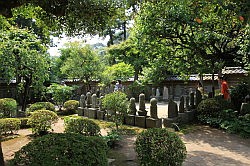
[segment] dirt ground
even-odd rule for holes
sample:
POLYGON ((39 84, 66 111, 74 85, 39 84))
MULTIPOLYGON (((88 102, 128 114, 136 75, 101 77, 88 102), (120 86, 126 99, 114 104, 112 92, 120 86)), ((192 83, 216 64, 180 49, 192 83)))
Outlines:
MULTIPOLYGON (((183 165, 186 166, 213 166, 217 165, 224 166, 250 166, 250 139, 244 139, 239 137, 239 136, 226 133, 220 130, 211 128, 207 126, 199 126, 193 131, 188 134, 182 135, 181 137, 185 144, 187 149, 187 157, 183 165)), ((121 166, 135 166, 139 164, 136 158, 136 154, 134 150, 134 144, 136 137, 134 136, 125 136, 119 144, 119 146, 112 151, 113 155, 111 153, 110 161, 112 166, 118 165, 121 166)), ((14 157, 14 153, 29 142, 31 141, 30 134, 32 134, 31 130, 27 129, 22 130, 18 130, 19 137, 17 138, 2 142, 2 146, 5 159, 6 160, 12 159, 14 157)), ((53 128, 53 132, 63 132, 63 120, 59 120, 53 128)), ((102 134, 106 134, 106 130, 102 130, 102 134)))

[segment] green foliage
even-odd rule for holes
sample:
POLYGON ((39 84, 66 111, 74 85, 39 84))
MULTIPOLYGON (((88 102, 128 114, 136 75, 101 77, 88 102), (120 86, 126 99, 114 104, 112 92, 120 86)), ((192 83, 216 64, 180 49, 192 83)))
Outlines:
POLYGON ((142 83, 137 80, 135 81, 130 85, 128 87, 129 90, 131 95, 130 97, 134 97, 135 99, 139 99, 138 98, 141 93, 145 93, 146 89, 146 86, 142 83))
POLYGON ((50 134, 36 139, 29 143, 23 147, 19 151, 15 153, 14 159, 10 161, 10 166, 19 166, 24 165, 29 166, 33 165, 46 166, 51 166, 70 165, 74 166, 78 165, 95 166, 108 166, 107 155, 107 146, 103 139, 99 137, 85 137, 79 134, 67 133, 57 133, 55 134, 50 134))
POLYGON ((248 90, 249 86, 247 83, 242 82, 240 83, 231 89, 230 96, 231 96, 231 100, 233 104, 235 109, 239 111, 241 106, 241 103, 244 102, 244 98, 249 94, 250 94, 250 91, 248 90))
POLYGON ((53 104, 50 102, 36 102, 36 103, 29 105, 31 106, 27 108, 26 112, 28 115, 33 112, 37 110, 46 110, 55 111, 55 107, 54 104, 53 104))
POLYGON ((64 118, 65 132, 68 133, 76 133, 81 134, 85 136, 99 136, 100 134, 100 127, 94 121, 80 117, 74 116, 69 116, 64 118))
POLYGON ((83 46, 82 43, 79 43, 75 42, 73 43, 68 43, 65 48, 61 49, 61 55, 65 58, 60 69, 62 73, 66 75, 68 79, 69 78, 71 79, 78 78, 86 82, 87 84, 90 81, 99 77, 101 70, 100 71, 101 68, 100 59, 96 52, 90 46, 90 45, 83 46))
POLYGON ((66 110, 77 110, 77 109, 79 105, 79 101, 75 100, 69 100, 65 102, 63 106, 66 110))
POLYGON ((49 129, 51 129, 51 125, 57 122, 58 118, 57 114, 54 112, 47 110, 37 110, 31 114, 30 119, 28 121, 28 126, 29 124, 32 128, 32 132, 37 135, 42 135, 47 134, 49 129))
POLYGON ((220 120, 218 118, 222 111, 228 109, 232 108, 231 103, 221 98, 210 98, 208 99, 202 100, 200 104, 198 105, 197 110, 197 115, 198 119, 200 122, 209 124, 212 126, 217 126, 218 128, 218 124, 220 123, 220 120))
POLYGON ((125 115, 127 115, 128 109, 128 102, 126 96, 126 94, 119 91, 118 91, 105 95, 103 99, 102 100, 103 107, 110 112, 111 116, 110 118, 116 125, 117 130, 119 125, 120 126, 123 123, 125 115))
POLYGON ((6 134, 16 132, 20 129, 21 121, 19 119, 15 118, 3 118, 5 119, 0 119, 0 135, 2 134, 6 134))
POLYGON ((107 136, 103 136, 103 138, 106 142, 108 146, 108 147, 112 148, 116 147, 114 146, 118 144, 116 143, 121 140, 121 137, 118 131, 116 130, 111 130, 111 131, 107 133, 107 136))
POLYGON ((47 88, 47 93, 53 94, 52 95, 53 101, 58 105, 62 105, 65 101, 69 100, 73 93, 73 90, 77 87, 63 86, 65 85, 54 84, 54 83, 47 88))
POLYGON ((117 80, 128 80, 128 78, 132 77, 134 72, 134 70, 132 66, 124 63, 125 62, 120 62, 120 63, 109 66, 103 71, 102 80, 104 83, 105 84, 109 85, 112 81, 117 80))
POLYGON ((17 103, 15 99, 9 98, 4 98, 0 99, 0 118, 7 118, 12 117, 16 115, 17 107, 17 103))
POLYGON ((138 156, 139 162, 140 160, 140 165, 147 166, 161 166, 170 165, 172 166, 181 165, 186 157, 187 152, 184 144, 181 140, 178 135, 173 132, 171 132, 164 128, 165 129, 159 128, 152 128, 154 129, 150 129, 146 130, 139 134, 136 140, 135 145, 136 145, 135 149, 138 156))

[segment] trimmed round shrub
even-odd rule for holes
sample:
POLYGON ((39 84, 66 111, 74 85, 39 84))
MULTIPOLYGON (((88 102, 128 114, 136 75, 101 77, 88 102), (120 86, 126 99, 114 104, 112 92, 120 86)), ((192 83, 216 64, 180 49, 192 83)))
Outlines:
POLYGON ((54 134, 49 134, 36 139, 24 146, 19 151, 15 153, 15 157, 10 162, 11 166, 45 166, 61 166, 65 165, 72 166, 84 165, 89 166, 108 166, 107 155, 107 146, 104 140, 100 137, 85 137, 79 134, 67 133, 52 133, 54 134))
POLYGON ((21 122, 20 119, 14 118, 3 118, 5 119, 0 119, 0 134, 12 134, 16 132, 20 129, 21 122))
POLYGON ((51 125, 58 121, 58 117, 56 113, 48 110, 38 110, 34 112, 33 112, 30 117, 27 123, 27 124, 31 126, 32 130, 33 133, 38 135, 42 135, 47 134, 49 129, 51 129, 51 125))
POLYGON ((27 107, 27 114, 31 114, 30 113, 35 111, 38 110, 46 110, 55 111, 55 107, 54 104, 53 104, 50 102, 37 102, 33 104, 32 103, 28 109, 27 107))
POLYGON ((77 110, 77 109, 79 105, 79 101, 75 100, 69 100, 65 102, 63 106, 65 109, 70 110, 77 110))
POLYGON ((14 117, 16 115, 17 107, 17 103, 15 99, 9 98, 4 98, 0 99, 0 119, 1 117, 3 118, 7 118, 14 117))
POLYGON ((100 136, 100 127, 93 121, 89 119, 84 118, 75 116, 76 117, 66 117, 64 118, 65 132, 68 133, 76 133, 81 134, 85 136, 100 136))
POLYGON ((164 128, 153 128, 144 131, 138 135, 138 136, 135 143, 136 147, 135 148, 138 158, 139 162, 140 160, 140 165, 153 166, 166 166, 170 165, 172 166, 181 165, 186 157, 187 152, 184 144, 177 134, 173 132, 171 132, 164 128))

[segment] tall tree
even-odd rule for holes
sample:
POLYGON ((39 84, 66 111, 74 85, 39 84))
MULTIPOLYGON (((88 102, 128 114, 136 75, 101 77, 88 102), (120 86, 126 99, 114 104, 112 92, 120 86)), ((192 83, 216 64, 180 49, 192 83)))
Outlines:
POLYGON ((90 81, 93 79, 97 79, 99 76, 101 72, 101 66, 100 59, 97 53, 88 45, 83 46, 82 43, 74 42, 69 44, 65 46, 67 47, 61 49, 61 54, 63 57, 67 53, 66 57, 67 57, 63 63, 63 64, 60 69, 63 74, 66 74, 67 77, 73 79, 77 78, 83 81, 87 84, 89 89, 86 90, 90 90, 90 81))
POLYGON ((24 111, 26 107, 27 101, 31 87, 34 87, 35 92, 40 90, 43 88, 43 84, 47 78, 48 74, 48 67, 49 69, 48 63, 49 61, 48 54, 46 54, 46 48, 37 37, 36 35, 27 30, 22 30, 14 28, 7 31, 0 30, 0 66, 1 76, 9 82, 15 78, 17 86, 18 97, 17 101, 22 105, 22 110, 24 111))
POLYGON ((194 65, 198 72, 204 71, 204 66, 210 66, 213 73, 219 70, 224 65, 233 65, 237 59, 249 58, 249 51, 240 51, 243 50, 249 49, 249 45, 245 47, 245 43, 249 40, 249 17, 245 14, 249 12, 243 5, 250 4, 246 1, 242 2, 238 1, 233 1, 227 0, 223 1, 217 0, 213 1, 199 0, 195 1, 191 0, 180 1, 176 0, 159 0, 150 2, 144 3, 137 18, 136 18, 134 31, 136 32, 138 40, 141 40, 140 52, 152 53, 152 51, 156 50, 153 55, 164 54, 168 57, 170 67, 175 69, 175 72, 182 73, 188 72, 194 65), (161 48, 159 47, 165 44, 165 48, 161 48), (160 45, 156 46, 158 42, 160 45))

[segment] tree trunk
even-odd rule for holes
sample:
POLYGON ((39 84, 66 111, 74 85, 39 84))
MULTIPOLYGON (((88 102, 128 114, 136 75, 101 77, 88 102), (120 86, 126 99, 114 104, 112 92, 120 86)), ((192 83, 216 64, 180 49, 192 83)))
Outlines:
POLYGON ((26 108, 27 104, 27 99, 29 95, 30 88, 31 84, 31 79, 33 78, 27 78, 26 76, 25 83, 24 89, 25 87, 22 99, 22 111, 24 112, 26 108))
POLYGON ((124 37, 123 41, 127 40, 126 39, 126 35, 127 37, 126 32, 126 21, 124 21, 123 24, 123 37, 124 37))
POLYGON ((109 44, 108 46, 110 46, 114 44, 113 38, 113 34, 111 29, 107 30, 109 31, 109 37, 110 35, 109 44))
POLYGON ((139 70, 135 69, 134 76, 134 81, 138 80, 138 79, 139 75, 138 77, 139 74, 139 70))

